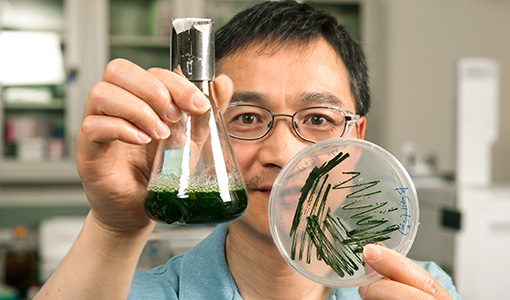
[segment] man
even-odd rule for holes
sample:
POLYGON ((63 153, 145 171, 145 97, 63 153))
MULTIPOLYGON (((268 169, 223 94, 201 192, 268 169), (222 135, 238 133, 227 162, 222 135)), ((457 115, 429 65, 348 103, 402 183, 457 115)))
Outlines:
MULTIPOLYGON (((297 273, 283 259, 276 248, 270 234, 267 209, 271 187, 282 167, 301 149, 321 139, 294 128, 285 116, 275 117, 268 131, 246 140, 235 138, 231 140, 247 188, 249 207, 241 219, 219 227, 197 247, 149 273, 138 272, 133 276, 137 262, 146 241, 154 226, 145 213, 143 203, 157 141, 172 136, 166 124, 180 119, 181 111, 200 113, 209 109, 208 101, 195 86, 176 74, 162 69, 144 70, 125 60, 113 60, 106 68, 101 81, 93 87, 87 99, 76 154, 77 166, 92 209, 71 251, 39 293, 39 299, 124 299, 129 295, 130 299, 357 299, 361 296, 365 299, 450 299, 458 296, 448 276, 433 264, 417 264, 390 250, 376 246, 366 246, 363 253, 365 262, 385 278, 359 289, 331 289, 310 281, 297 273)), ((275 114, 293 115, 300 110, 311 107, 333 107, 344 116, 361 115, 350 131, 342 135, 360 139, 364 137, 369 99, 368 79, 364 56, 360 48, 331 16, 303 4, 288 1, 263 3, 241 13, 217 32, 217 77, 215 87, 220 106, 228 111, 227 105, 256 105, 275 114)), ((316 126, 329 121, 320 116, 310 121, 316 126)), ((343 132, 347 122, 335 124, 335 132, 343 132)), ((248 116, 241 121, 250 124, 259 120, 248 116)))

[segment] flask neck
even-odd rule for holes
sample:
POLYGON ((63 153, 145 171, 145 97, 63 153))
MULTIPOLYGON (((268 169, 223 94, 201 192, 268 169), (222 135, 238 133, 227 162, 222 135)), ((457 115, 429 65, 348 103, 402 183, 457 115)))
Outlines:
POLYGON ((204 80, 205 81, 190 81, 194 84, 207 96, 211 94, 212 85, 212 81, 208 81, 204 80))
POLYGON ((209 99, 211 106, 216 107, 218 106, 214 97, 213 88, 213 81, 190 81, 193 83, 202 91, 205 96, 209 99))

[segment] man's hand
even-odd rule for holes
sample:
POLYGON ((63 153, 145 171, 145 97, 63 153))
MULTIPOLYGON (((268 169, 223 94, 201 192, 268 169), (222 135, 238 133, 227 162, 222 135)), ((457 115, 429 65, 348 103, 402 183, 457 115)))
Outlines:
MULTIPOLYGON (((144 209, 144 199, 158 140, 173 136, 166 124, 179 120, 182 111, 199 114, 209 109, 209 101, 195 85, 179 75, 168 70, 155 68, 147 71, 126 60, 116 59, 107 65, 101 81, 92 88, 86 100, 83 118, 79 133, 76 154, 76 162, 85 192, 92 208, 79 235, 70 251, 37 295, 37 299, 126 299, 130 288, 135 268, 146 241, 155 223, 150 221, 144 209)), ((218 76, 214 87, 220 103, 228 102, 232 94, 232 82, 227 76, 218 76)))
MULTIPOLYGON (((101 81, 92 88, 85 102, 84 114, 78 137, 76 156, 77 167, 88 199, 92 208, 93 220, 100 226, 107 230, 133 234, 152 225, 143 208, 144 198, 158 141, 172 136, 167 124, 179 120, 183 111, 198 114, 205 112, 210 106, 209 101, 197 87, 179 74, 164 69, 154 68, 147 71, 126 60, 116 59, 107 65, 101 81)), ((215 87, 222 99, 230 98, 232 91, 232 83, 225 75, 217 79, 215 87)))
POLYGON ((362 299, 368 299, 452 299, 445 289, 424 269, 404 256, 394 251, 384 247, 373 245, 367 245, 364 250, 363 255, 364 260, 369 267, 385 277, 366 286, 360 287, 359 292, 362 299))

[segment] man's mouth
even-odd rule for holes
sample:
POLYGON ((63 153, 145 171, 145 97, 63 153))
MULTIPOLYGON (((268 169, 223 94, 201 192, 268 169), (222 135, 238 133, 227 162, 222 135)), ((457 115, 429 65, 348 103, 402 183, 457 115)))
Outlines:
POLYGON ((256 190, 254 191, 265 193, 271 193, 272 187, 273 186, 260 186, 253 189, 256 190))

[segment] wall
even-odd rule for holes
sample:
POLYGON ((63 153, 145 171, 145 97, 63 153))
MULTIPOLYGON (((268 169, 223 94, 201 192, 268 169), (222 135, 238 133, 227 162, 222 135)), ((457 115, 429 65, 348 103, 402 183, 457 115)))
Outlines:
MULTIPOLYGON (((402 160, 403 156, 402 146, 407 142, 413 142, 423 154, 436 156, 439 172, 453 173, 455 169, 455 114, 456 62, 463 57, 486 57, 498 60, 501 64, 500 137, 493 150, 493 178, 497 181, 510 181, 510 160, 507 155, 510 151, 510 118, 504 118, 510 114, 510 37, 507 32, 510 27, 510 0, 378 0, 378 37, 374 39, 378 45, 371 45, 377 60, 372 62, 377 71, 374 77, 374 108, 369 117, 367 138, 383 146, 402 160)), ((472 122, 484 122, 484 103, 480 102, 480 118, 472 122)))

